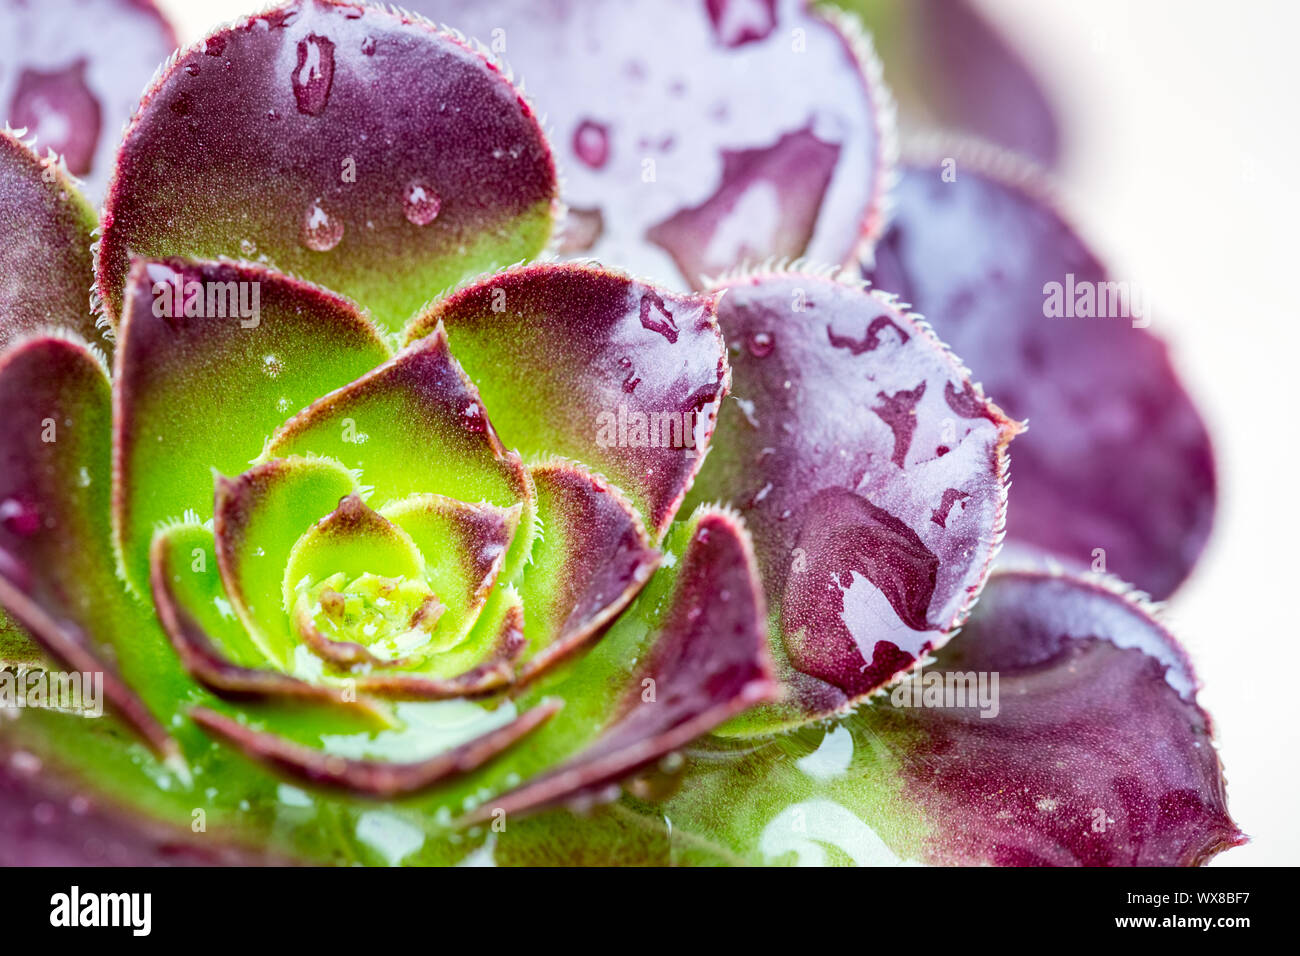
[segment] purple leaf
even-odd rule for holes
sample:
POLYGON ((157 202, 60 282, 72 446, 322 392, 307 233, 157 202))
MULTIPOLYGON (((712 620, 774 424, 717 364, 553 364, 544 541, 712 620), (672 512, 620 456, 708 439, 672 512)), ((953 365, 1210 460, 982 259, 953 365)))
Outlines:
POLYGON ((770 637, 779 672, 789 691, 786 701, 741 721, 748 729, 768 729, 842 711, 945 642, 975 599, 1000 537, 1006 506, 1006 445, 1019 429, 973 387, 964 370, 922 323, 883 297, 817 274, 781 273, 743 276, 725 281, 718 319, 732 347, 735 398, 724 406, 712 454, 693 492, 694 499, 728 501, 746 516, 776 627, 770 637))
POLYGON ((64 157, 70 172, 86 181, 88 194, 96 202, 102 198, 109 175, 119 132, 130 116, 151 76, 177 45, 174 30, 150 0, 3 0, 0 4, 0 18, 5 25, 0 37, 0 119, 35 136, 41 154, 50 148, 64 157))
POLYGON ((92 271, 91 236, 97 217, 52 155, 40 159, 12 134, 0 131, 0 350, 24 335, 57 327, 78 333, 88 342, 105 344, 90 312, 87 283, 92 271))
POLYGON ((1163 342, 1145 329, 1152 319, 1140 283, 1115 280, 1055 208, 1038 179, 1004 160, 969 148, 946 151, 955 160, 955 181, 946 181, 941 163, 908 166, 901 178, 893 226, 878 248, 871 278, 879 288, 897 294, 921 311, 1012 416, 1028 418, 1031 428, 1016 444, 1015 497, 1008 524, 1009 542, 1048 552, 1074 567, 1112 572, 1160 598, 1169 595, 1190 571, 1208 538, 1215 505, 1215 466, 1205 426, 1178 379, 1163 342))
POLYGON ((566 200, 579 216, 566 226, 565 251, 607 259, 642 275, 702 287, 701 275, 718 274, 751 258, 806 255, 819 261, 847 263, 878 233, 892 141, 892 115, 867 38, 800 0, 548 0, 526 4, 497 0, 419 0, 415 8, 492 46, 524 77, 550 127, 566 177, 566 200))
POLYGON ((435 293, 470 277, 537 254, 550 236, 556 187, 554 164, 535 117, 510 81, 481 54, 427 22, 382 8, 313 0, 296 0, 273 11, 240 21, 180 55, 149 90, 123 142, 105 213, 97 285, 112 317, 119 312, 129 255, 262 258, 279 270, 316 281, 364 303, 379 326, 395 330, 435 293))

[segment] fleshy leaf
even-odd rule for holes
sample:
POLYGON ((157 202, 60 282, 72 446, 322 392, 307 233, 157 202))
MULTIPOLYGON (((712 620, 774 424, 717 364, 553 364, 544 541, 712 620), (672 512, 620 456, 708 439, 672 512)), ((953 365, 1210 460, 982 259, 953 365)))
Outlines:
POLYGON ((728 501, 744 515, 753 536, 773 624, 770 636, 779 674, 790 693, 782 703, 747 715, 736 731, 760 731, 842 711, 944 643, 972 605, 999 541, 1006 505, 1006 446, 1019 428, 981 395, 960 365, 919 319, 872 292, 812 273, 748 274, 726 281, 718 319, 731 345, 736 398, 724 406, 714 451, 693 492, 695 499, 728 501))
POLYGON ((25 335, 56 327, 76 332, 90 342, 103 342, 89 307, 87 285, 92 269, 91 234, 97 218, 53 154, 41 160, 11 133, 0 131, 0 350, 25 335))
POLYGON ((262 258, 276 268, 320 283, 366 304, 381 327, 396 330, 431 294, 479 273, 533 256, 543 248, 551 231, 556 182, 554 165, 537 120, 507 77, 482 54, 425 21, 383 7, 318 0, 297 0, 219 31, 174 59, 149 91, 126 134, 107 204, 98 267, 98 287, 112 315, 119 311, 129 255, 262 258))
POLYGON ((445 333, 438 329, 368 374, 307 407, 275 433, 262 459, 293 454, 329 455, 363 475, 364 483, 373 488, 373 500, 381 506, 414 494, 438 494, 463 501, 507 507, 523 503, 519 531, 506 561, 508 580, 525 557, 531 544, 535 496, 529 476, 517 456, 503 447, 476 388, 450 354, 445 333))
MULTIPOLYGON (((0 432, 0 603, 50 654, 77 672, 104 672, 104 697, 162 754, 174 750, 171 737, 113 666, 121 644, 134 639, 143 648, 146 638, 138 633, 127 595, 115 575, 110 526, 111 397, 108 379, 101 360, 82 344, 60 337, 38 337, 14 346, 0 358, 0 409, 6 425, 0 432)), ((159 669, 160 684, 166 672, 165 662, 159 669)))
POLYGON ((719 273, 749 259, 805 255, 821 261, 848 263, 880 227, 882 202, 892 148, 892 112, 869 41, 855 26, 811 8, 802 0, 626 0, 620 3, 550 1, 524 4, 502 0, 416 0, 418 10, 488 43, 508 30, 508 57, 547 117, 565 173, 565 199, 577 214, 566 226, 566 250, 610 260, 659 281, 700 286, 702 275, 719 273))
POLYGON ((0 11, 5 28, 0 37, 0 124, 27 129, 41 152, 51 149, 65 158, 70 172, 86 181, 90 196, 98 203, 108 181, 119 132, 129 118, 153 72, 177 45, 175 32, 150 0, 3 0, 0 11))
POLYGON ((192 513, 211 514, 214 471, 238 475, 261 452, 267 439, 289 414, 334 388, 347 384, 385 360, 391 354, 373 327, 350 303, 332 294, 260 267, 223 263, 150 262, 137 260, 132 270, 127 314, 119 335, 115 381, 117 443, 114 480, 116 532, 128 581, 143 594, 148 588, 148 550, 156 525, 192 513))
POLYGON ((1187 576, 1209 536, 1216 498, 1215 466, 1206 428, 1179 381, 1163 342, 1145 329, 1151 322, 1149 305, 1139 286, 1117 282, 1058 213, 1035 175, 1003 158, 967 148, 943 151, 957 160, 955 182, 944 181, 938 163, 909 166, 899 183, 896 220, 879 247, 872 277, 876 285, 912 303, 979 376, 1010 415, 1029 418, 1030 430, 1016 446, 1015 499, 1007 527, 1009 544, 1049 552, 1076 569, 1113 572, 1162 599, 1187 576))
POLYGON ((524 647, 524 605, 520 594, 510 585, 499 585, 492 593, 474 619, 470 633, 462 638, 454 633, 455 644, 429 657, 429 661, 419 672, 409 671, 376 670, 354 678, 357 688, 386 698, 420 700, 433 700, 479 696, 502 688, 514 679, 516 662, 524 647))
POLYGON ((651 546, 643 524, 630 504, 604 481, 574 463, 558 461, 531 468, 538 495, 538 509, 544 533, 535 547, 531 565, 523 580, 528 644, 520 680, 531 678, 571 654, 598 635, 636 596, 659 564, 659 555, 651 546))
POLYGON ((703 508, 674 529, 665 544, 675 559, 662 567, 637 600, 589 653, 568 669, 557 671, 540 681, 533 693, 557 694, 567 701, 566 711, 540 733, 514 769, 543 770, 512 792, 483 803, 469 820, 489 819, 502 810, 507 816, 561 802, 590 802, 631 772, 656 762, 739 712, 778 694, 764 640, 764 603, 747 534, 733 513, 703 508))
POLYGON ((409 535, 424 558, 424 577, 453 621, 464 622, 455 632, 459 637, 467 633, 498 580, 522 513, 522 505, 505 508, 484 504, 471 504, 436 494, 421 494, 398 500, 380 509, 381 514, 409 535))
POLYGON ((340 788, 359 795, 380 798, 393 798, 417 792, 439 784, 447 778, 474 770, 528 736, 560 710, 560 701, 544 701, 501 727, 445 752, 422 761, 403 763, 341 757, 304 746, 272 733, 251 728, 235 719, 206 708, 195 708, 190 715, 200 726, 252 758, 314 785, 340 788))
POLYGON ((861 16, 876 41, 890 88, 899 100, 900 123, 905 130, 941 128, 971 133, 1048 165, 1055 165, 1061 154, 1061 129, 1053 107, 1039 81, 1020 56, 970 0, 822 0, 861 16))
POLYGON ((283 579, 284 607, 291 607, 294 590, 304 580, 320 581, 334 572, 353 577, 369 573, 385 577, 419 577, 423 575, 423 560, 419 550, 406 532, 367 506, 357 493, 344 497, 335 509, 306 531, 291 550, 283 579))
POLYGON ((451 347, 482 394, 504 443, 534 460, 558 454, 579 461, 603 473, 640 508, 655 538, 661 537, 699 467, 728 378, 725 352, 716 322, 714 300, 703 296, 676 294, 596 266, 542 264, 522 267, 482 280, 432 305, 407 331, 408 342, 444 327, 451 347))
POLYGON ((1144 605, 1108 582, 1020 572, 995 573, 960 638, 939 652, 938 661, 837 724, 765 742, 706 740, 691 751, 672 798, 652 808, 656 820, 666 815, 683 848, 710 843, 748 863, 915 862, 949 865, 1195 865, 1245 840, 1227 814, 1223 776, 1207 716, 1195 702, 1196 682, 1182 649, 1144 605))
POLYGON ((275 459, 253 468, 234 479, 218 479, 215 499, 216 557, 226 593, 234 611, 264 659, 288 668, 291 649, 288 614, 290 603, 284 592, 287 565, 296 542, 316 521, 333 511, 341 500, 359 490, 353 474, 331 459, 289 457, 275 459))
POLYGON ((300 680, 270 667, 238 617, 228 607, 215 562, 215 545, 212 533, 202 526, 186 525, 158 532, 151 548, 152 593, 157 613, 183 666, 195 679, 219 694, 238 697, 284 697, 325 701, 350 706, 362 712, 378 713, 370 702, 335 685, 300 680))

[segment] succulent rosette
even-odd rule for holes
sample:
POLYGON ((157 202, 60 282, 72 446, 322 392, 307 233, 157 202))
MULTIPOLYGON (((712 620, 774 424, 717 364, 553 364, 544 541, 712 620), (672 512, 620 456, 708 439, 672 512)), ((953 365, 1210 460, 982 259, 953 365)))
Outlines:
POLYGON ((988 173, 939 201, 918 165, 903 174, 889 233, 883 211, 894 174, 893 109, 866 35, 844 16, 800 3, 424 4, 449 30, 412 14, 328 0, 298 0, 228 25, 164 63, 127 124, 98 216, 60 158, 9 132, 0 143, 0 602, 7 611, 0 660, 21 676, 53 668, 101 676, 108 713, 99 721, 40 707, 0 710, 7 862, 75 859, 436 863, 729 862, 1196 863, 1239 841, 1190 663, 1146 600, 1110 578, 1082 575, 1084 546, 1114 547, 1116 569, 1164 595, 1186 574, 1203 542, 1213 504, 1213 466, 1201 423, 1154 338, 1104 381, 1109 404, 1087 415, 1048 386, 1075 352, 1078 388, 1119 350, 1111 338, 1035 346, 1021 290, 1061 265, 1104 274, 1044 198, 988 173), (1083 441, 1067 451, 1049 434, 1027 468, 1031 517, 1019 526, 1008 500, 1009 447, 1023 430, 911 306, 850 276, 859 264, 926 312, 1011 397, 1014 416, 1057 418, 1083 441), (1119 421, 1153 434, 1143 469, 1181 483, 1162 511, 1099 494, 1119 421), (910 700, 967 673, 1001 678, 1003 694, 933 709, 910 700), (994 565, 1007 528, 1035 563, 1050 554, 1071 572, 994 565), (639 56, 645 34, 672 29, 665 59, 639 56), (537 109, 491 53, 525 67, 537 109), (769 256, 805 256, 828 265, 748 265, 769 256), (597 254, 633 272, 545 254, 597 254), (62 814, 75 822, 61 843, 46 825, 62 814))

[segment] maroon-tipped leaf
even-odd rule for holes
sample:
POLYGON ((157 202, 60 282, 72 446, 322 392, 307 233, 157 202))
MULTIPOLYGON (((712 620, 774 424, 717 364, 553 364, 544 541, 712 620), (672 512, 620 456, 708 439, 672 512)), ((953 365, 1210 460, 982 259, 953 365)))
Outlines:
MULTIPOLYGON (((564 764, 485 804, 466 821, 482 820, 502 811, 509 815, 562 802, 581 804, 616 782, 666 756, 735 715, 779 695, 765 641, 766 611, 754 556, 742 524, 732 512, 710 509, 694 514, 685 527, 689 532, 669 594, 655 594, 664 606, 631 611, 604 640, 596 653, 617 657, 629 645, 641 646, 648 620, 653 633, 644 656, 613 664, 622 673, 620 698, 613 701, 612 715, 594 739, 564 764)), ((575 692, 584 692, 584 674, 580 666, 572 677, 575 692)), ((610 687, 585 687, 594 698, 610 693, 610 687)))
POLYGON ((323 701, 372 713, 378 713, 374 704, 341 686, 303 681, 270 667, 256 668, 237 664, 223 651, 184 605, 173 585, 172 556, 165 533, 155 537, 151 551, 151 582, 153 601, 160 620, 186 670, 197 680, 220 695, 235 697, 285 697, 323 701))
POLYGON ((309 279, 364 303, 380 326, 395 330, 434 294, 467 278, 535 255, 550 238, 557 184, 554 164, 536 117, 508 78, 480 52, 424 20, 385 7, 324 0, 296 0, 224 28, 177 56, 151 86, 125 135, 106 205, 97 284, 111 316, 118 314, 129 255, 261 258, 279 270, 309 279))
POLYGON ((700 500, 722 500, 741 510, 751 531, 774 621, 771 643, 789 698, 761 715, 746 718, 756 729, 797 722, 843 710, 945 642, 974 601, 999 542, 1006 509, 1007 445, 1020 427, 984 398, 965 370, 918 318, 870 291, 817 274, 771 273, 740 276, 723 282, 719 321, 732 347, 734 398, 723 409, 715 446, 693 494, 700 500))
POLYGON ((111 397, 103 361, 82 344, 63 338, 47 336, 27 340, 0 356, 0 412, 6 425, 0 431, 0 604, 53 656, 78 673, 103 672, 104 696, 157 752, 174 753, 174 741, 113 666, 115 642, 125 640, 137 625, 126 595, 116 576, 110 528, 111 397))
POLYGON ((677 294, 597 266, 540 264, 515 269, 480 281, 436 303, 414 321, 406 333, 408 342, 444 326, 452 350, 480 390, 504 443, 533 459, 558 455, 580 461, 607 476, 639 509, 657 539, 675 514, 700 465, 729 375, 712 297, 677 294))
POLYGON ((1159 598, 1169 595, 1192 569, 1210 533, 1216 498, 1215 466, 1207 430, 1177 376, 1164 343, 1145 328, 1151 324, 1150 304, 1140 281, 1110 274, 1058 211, 1035 175, 983 150, 953 148, 955 182, 939 162, 910 165, 901 177, 895 222, 877 250, 871 277, 878 287, 898 294, 925 315, 1009 413, 1030 420, 1030 430, 1016 445, 1015 500, 1007 527, 1009 543, 1052 554, 1072 567, 1115 573, 1159 598))
POLYGON ((642 521, 626 499, 602 479, 574 463, 559 461, 535 466, 532 470, 544 533, 535 548, 529 573, 525 575, 522 589, 527 613, 526 628, 529 644, 519 679, 523 683, 562 660, 599 634, 636 596, 659 564, 660 556, 652 547, 642 521))
POLYGON ((53 327, 75 331, 89 342, 104 344, 89 307, 88 283, 92 270, 91 234, 97 218, 53 154, 41 159, 11 133, 0 131, 0 350, 23 336, 53 327))
POLYGON ((244 753, 248 757, 309 784, 342 789, 352 794, 388 800, 435 786, 448 778, 474 770, 526 737, 561 709, 561 701, 546 701, 521 714, 505 725, 459 746, 422 761, 399 763, 340 757, 298 744, 269 732, 256 730, 232 718, 205 707, 192 708, 190 715, 204 730, 244 753))
POLYGON ((565 198, 573 212, 565 228, 565 251, 596 256, 660 281, 702 287, 702 275, 715 275, 750 259, 806 255, 821 261, 847 263, 878 230, 892 147, 892 112, 869 41, 853 26, 801 0, 553 0, 523 4, 506 0, 417 0, 415 8, 502 51, 545 113, 565 175, 565 198))
POLYGON ((2 0, 0 10, 0 121, 33 134, 41 154, 50 148, 64 157, 71 172, 86 181, 89 196, 98 203, 107 184, 120 130, 128 120, 151 76, 177 45, 175 33, 151 0, 2 0))

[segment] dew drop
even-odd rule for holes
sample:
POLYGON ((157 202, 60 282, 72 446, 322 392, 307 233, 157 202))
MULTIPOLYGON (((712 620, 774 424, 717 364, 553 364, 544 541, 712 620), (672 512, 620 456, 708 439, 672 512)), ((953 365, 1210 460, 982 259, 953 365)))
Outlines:
POLYGON ((330 39, 311 33, 297 44, 297 62, 291 81, 299 112, 313 116, 319 115, 325 108, 331 91, 334 68, 334 43, 330 39))
POLYGON ((275 355, 269 354, 263 357, 263 371, 268 377, 273 379, 278 377, 283 371, 283 362, 275 355))
POLYGON ((408 186, 403 199, 403 209, 406 219, 417 226, 426 226, 438 216, 441 208, 441 200, 437 193, 422 180, 415 180, 408 186))
POLYGON ((373 55, 376 49, 376 41, 372 36, 367 36, 362 39, 360 47, 362 53, 367 56, 373 55))
POLYGON ((747 341, 749 352, 755 357, 763 358, 771 354, 774 348, 774 338, 768 331, 750 332, 747 341))
POLYGON ((201 71, 198 65, 194 64, 189 64, 184 67, 184 72, 189 76, 193 77, 199 75, 201 71))
POLYGON ((303 245, 314 251, 323 252, 329 251, 338 245, 344 235, 344 225, 342 221, 329 215, 319 199, 310 205, 303 218, 300 238, 303 245))
POLYGON ((573 138, 573 150, 581 162, 594 169, 602 168, 609 158, 609 139, 607 126, 588 119, 583 121, 575 130, 573 138))
POLYGON ((242 239, 240 243, 241 254, 247 258, 255 256, 257 252, 257 248, 254 242, 248 239, 242 239))
POLYGON ((465 423, 467 430, 473 433, 482 433, 486 431, 486 421, 482 414, 481 410, 477 403, 470 403, 464 410, 465 423))
POLYGON ((640 382, 642 380, 634 374, 631 374, 623 381, 622 386, 623 390, 627 393, 633 393, 640 382))
POLYGON ((204 43, 204 53, 209 56, 217 57, 222 55, 225 49, 226 43, 226 37, 223 35, 216 35, 206 39, 204 43))

